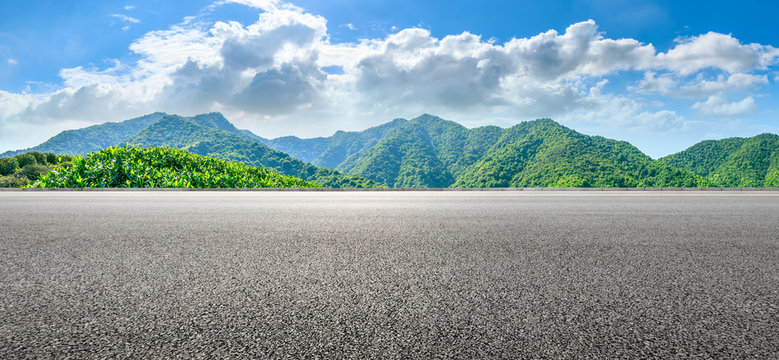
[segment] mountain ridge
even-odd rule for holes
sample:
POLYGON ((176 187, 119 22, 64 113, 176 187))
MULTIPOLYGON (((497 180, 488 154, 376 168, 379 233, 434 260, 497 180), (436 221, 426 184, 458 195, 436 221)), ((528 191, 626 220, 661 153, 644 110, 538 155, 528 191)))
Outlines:
POLYGON ((510 127, 486 126, 471 128, 427 113, 410 120, 400 118, 360 131, 337 131, 332 136, 302 139, 294 136, 266 139, 247 130, 238 129, 219 112, 183 117, 159 112, 117 123, 109 123, 63 132, 41 144, 38 148, 55 144, 71 153, 101 146, 94 138, 107 134, 103 142, 123 140, 115 145, 126 142, 144 146, 165 146, 187 150, 197 154, 273 169, 283 174, 321 183, 331 187, 376 186, 371 180, 389 187, 539 187, 556 186, 639 187, 776 186, 779 181, 779 137, 773 134, 763 134, 753 137, 703 141, 681 152, 655 160, 627 142, 579 133, 550 119, 539 119, 521 122, 510 127), (84 142, 77 142, 80 133, 86 138, 84 142), (67 149, 68 141, 76 144, 67 149))

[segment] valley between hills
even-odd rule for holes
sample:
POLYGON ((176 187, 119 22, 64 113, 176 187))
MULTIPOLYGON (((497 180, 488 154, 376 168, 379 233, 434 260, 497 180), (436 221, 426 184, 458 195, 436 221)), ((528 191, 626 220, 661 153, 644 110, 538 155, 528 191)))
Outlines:
POLYGON ((333 136, 303 139, 292 136, 268 139, 237 128, 220 113, 203 114, 191 117, 154 113, 121 122, 111 122, 79 129, 64 131, 35 147, 0 154, 0 186, 12 187, 306 187, 355 188, 387 187, 396 188, 605 187, 779 187, 779 136, 765 133, 753 137, 703 141, 681 152, 654 160, 628 142, 582 134, 548 119, 522 122, 508 128, 489 126, 471 128, 426 113, 411 120, 399 119, 358 132, 337 131, 333 136))

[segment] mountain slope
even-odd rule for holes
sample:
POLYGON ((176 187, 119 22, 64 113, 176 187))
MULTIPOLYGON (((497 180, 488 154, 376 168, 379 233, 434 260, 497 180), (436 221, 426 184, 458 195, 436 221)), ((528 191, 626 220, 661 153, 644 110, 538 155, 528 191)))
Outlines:
POLYGON ((357 176, 341 173, 331 169, 322 168, 303 162, 284 153, 272 149, 261 143, 241 134, 204 126, 198 124, 196 119, 171 115, 163 118, 157 122, 149 126, 127 141, 131 144, 143 147, 157 147, 161 146, 182 149, 197 154, 254 166, 264 167, 277 171, 282 174, 296 177, 309 181, 313 181, 327 187, 339 188, 344 187, 375 187, 379 185, 374 182, 357 176))
POLYGON ((584 135, 562 126, 548 118, 519 124, 506 130, 494 149, 470 168, 457 181, 453 186, 460 187, 695 187, 708 185, 706 181, 690 172, 656 162, 628 143, 595 136, 584 135))
POLYGON ((439 158, 427 132, 421 126, 413 123, 403 127, 404 131, 397 131, 372 148, 367 153, 357 161, 346 164, 344 171, 374 180, 391 187, 403 188, 436 187, 447 187, 453 182, 454 178, 443 162, 439 158))
POLYGON ((337 131, 333 136, 304 139, 292 136, 283 137, 272 139, 263 139, 258 137, 258 140, 275 149, 289 154, 292 156, 319 166, 344 170, 341 166, 347 158, 354 156, 360 156, 392 132, 408 122, 403 119, 396 119, 390 122, 358 132, 337 131))
MULTIPOLYGON (((120 145, 128 139, 169 114, 158 112, 150 114, 119 122, 109 122, 80 129, 63 131, 39 145, 28 149, 4 152, 0 157, 7 157, 31 151, 48 152, 59 154, 76 155, 82 155, 114 145, 120 145)), ((220 113, 208 113, 187 118, 196 124, 229 132, 262 139, 246 130, 239 130, 220 113)))
POLYGON ((37 146, 27 149, 14 151, 10 151, 0 154, 0 157, 7 157, 31 151, 46 152, 58 154, 77 155, 99 150, 114 145, 119 144, 138 133, 139 131, 159 120, 167 114, 159 112, 154 113, 120 122, 109 122, 80 129, 68 130, 62 132, 37 146))
POLYGON ((704 179, 689 172, 656 162, 628 143, 580 134, 548 119, 525 122, 507 129, 492 126, 468 129, 456 123, 425 114, 401 126, 360 157, 352 157, 338 167, 348 172, 374 180, 391 187, 526 187, 574 186, 625 187, 648 186, 671 187, 709 185, 704 179))
POLYGON ((767 133, 748 138, 731 138, 720 140, 710 140, 701 142, 681 152, 659 159, 659 162, 691 171, 708 179, 717 186, 736 187, 779 187, 779 136, 767 133))

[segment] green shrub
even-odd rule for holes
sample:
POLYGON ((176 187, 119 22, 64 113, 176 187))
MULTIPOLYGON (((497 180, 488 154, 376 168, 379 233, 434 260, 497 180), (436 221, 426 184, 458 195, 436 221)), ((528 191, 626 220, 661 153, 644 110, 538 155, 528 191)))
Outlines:
POLYGON ((52 153, 45 153, 46 161, 47 164, 57 164, 59 163, 57 155, 52 153))
POLYGON ((25 177, 17 174, 9 176, 0 176, 0 187, 14 187, 14 188, 27 186, 30 181, 25 177))
POLYGON ((27 152, 35 158, 37 164, 46 165, 47 163, 47 158, 45 154, 35 151, 27 152))
POLYGON ((279 174, 264 168, 249 166, 193 154, 186 151, 164 148, 109 147, 100 151, 91 153, 84 157, 74 157, 72 165, 50 171, 30 186, 44 188, 62 187, 69 188, 98 187, 130 187, 159 188, 169 187, 184 188, 256 188, 267 187, 286 188, 319 187, 318 184, 279 174))
POLYGON ((15 156, 15 157, 18 163, 18 167, 21 168, 30 164, 37 164, 36 158, 32 155, 28 153, 24 154, 22 154, 15 156))
POLYGON ((5 176, 10 175, 18 169, 19 165, 17 159, 12 157, 13 158, 4 158, 0 159, 0 176, 5 176))
POLYGON ((72 161, 74 157, 70 155, 59 155, 57 160, 59 164, 65 163, 69 163, 72 161))
POLYGON ((49 172, 50 168, 46 166, 38 164, 29 164, 19 170, 16 174, 23 176, 30 180, 37 180, 40 176, 49 172))

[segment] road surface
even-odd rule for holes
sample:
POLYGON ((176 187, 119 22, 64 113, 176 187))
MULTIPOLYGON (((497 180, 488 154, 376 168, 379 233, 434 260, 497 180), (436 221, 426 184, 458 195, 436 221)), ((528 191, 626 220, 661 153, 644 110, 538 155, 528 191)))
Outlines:
POLYGON ((399 358, 672 358, 676 357, 779 358, 779 192, 95 192, 0 192, 0 358, 399 358))

